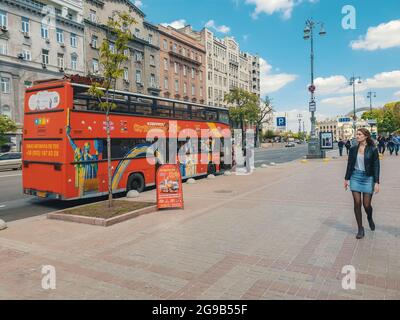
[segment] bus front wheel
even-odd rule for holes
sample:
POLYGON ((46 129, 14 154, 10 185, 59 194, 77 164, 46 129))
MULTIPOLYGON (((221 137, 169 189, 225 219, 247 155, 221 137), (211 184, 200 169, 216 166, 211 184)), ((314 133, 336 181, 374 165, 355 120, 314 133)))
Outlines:
POLYGON ((134 190, 138 191, 140 193, 144 191, 145 185, 144 177, 140 174, 136 173, 129 176, 128 182, 127 185, 127 192, 134 190))

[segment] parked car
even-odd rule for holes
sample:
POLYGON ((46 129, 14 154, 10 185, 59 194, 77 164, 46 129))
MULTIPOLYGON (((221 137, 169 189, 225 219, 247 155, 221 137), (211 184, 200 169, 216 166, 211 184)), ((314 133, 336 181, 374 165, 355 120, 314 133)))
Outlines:
POLYGON ((289 142, 284 146, 287 147, 294 147, 297 145, 293 142, 289 142))
POLYGON ((7 153, 1 153, 0 156, 0 170, 10 170, 10 169, 14 170, 18 170, 22 169, 22 154, 19 152, 9 152, 7 153))

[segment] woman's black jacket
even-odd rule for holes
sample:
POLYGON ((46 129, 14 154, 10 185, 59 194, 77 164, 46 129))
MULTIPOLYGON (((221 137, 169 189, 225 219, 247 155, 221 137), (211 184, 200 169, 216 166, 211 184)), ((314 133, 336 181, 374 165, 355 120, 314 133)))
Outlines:
MULTIPOLYGON (((375 183, 380 183, 380 163, 379 154, 377 148, 373 146, 366 146, 364 156, 365 171, 367 176, 373 176, 375 183)), ((345 180, 350 180, 352 174, 354 170, 357 159, 358 149, 359 151, 359 145, 357 145, 350 148, 347 167, 345 178, 345 180)))

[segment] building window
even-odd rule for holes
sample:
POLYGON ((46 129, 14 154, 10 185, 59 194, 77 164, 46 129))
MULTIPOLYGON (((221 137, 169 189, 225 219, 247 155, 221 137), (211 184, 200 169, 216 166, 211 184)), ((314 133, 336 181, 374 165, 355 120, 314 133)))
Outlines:
POLYGON ((149 44, 152 44, 153 42, 153 35, 151 34, 149 34, 148 39, 149 44))
POLYGON ((174 43, 173 46, 173 52, 176 53, 177 51, 177 44, 174 43))
POLYGON ((92 69, 93 73, 97 73, 99 70, 99 63, 98 59, 92 59, 92 69))
POLYGON ((58 53, 57 56, 57 66, 60 68, 64 68, 64 54, 58 53))
POLYGON ((191 92, 193 97, 196 93, 195 90, 195 85, 192 84, 191 90, 192 88, 191 92))
POLYGON ((142 82, 141 77, 141 70, 136 70, 136 83, 140 84, 142 82))
POLYGON ((193 67, 191 70, 191 76, 193 80, 195 77, 195 70, 193 67))
POLYGON ((2 93, 6 94, 10 93, 10 78, 5 77, 1 77, 0 81, 1 91, 2 93))
POLYGON ((129 48, 125 48, 127 49, 124 49, 124 56, 129 57, 130 56, 130 52, 129 48))
POLYGON ((42 49, 42 63, 46 65, 50 64, 49 63, 49 50, 42 49))
POLYGON ((168 59, 166 58, 164 58, 164 71, 167 71, 168 69, 168 59))
POLYGON ((44 24, 41 24, 41 37, 45 39, 48 39, 49 37, 49 29, 48 25, 44 24))
POLYGON ((1 10, 0 11, 0 26, 2 27, 6 27, 8 26, 7 13, 5 11, 1 10))
POLYGON ((155 59, 154 55, 150 55, 150 64, 151 66, 155 66, 155 59))
POLYGON ((29 19, 25 17, 22 17, 21 22, 22 23, 21 27, 21 31, 25 33, 29 33, 29 28, 30 24, 29 23, 29 19))
POLYGON ((166 50, 168 49, 168 44, 167 40, 164 39, 163 42, 163 49, 166 50))
POLYGON ((204 80, 203 79, 203 73, 201 70, 199 74, 200 81, 204 80))
POLYGON ((109 43, 109 48, 110 52, 114 54, 115 52, 115 47, 114 43, 109 43))
POLYGON ((186 50, 184 47, 182 50, 182 55, 185 56, 186 56, 186 50))
POLYGON ((56 30, 56 38, 58 43, 64 43, 64 37, 63 30, 58 28, 56 30))
POLYGON ((0 113, 5 116, 6 116, 11 119, 11 110, 10 106, 6 105, 3 105, 1 108, 0 113))
POLYGON ((78 58, 76 54, 72 54, 71 57, 71 69, 73 70, 77 70, 77 60, 78 58))
POLYGON ((137 62, 141 62, 143 58, 143 56, 142 52, 136 51, 135 57, 136 61, 137 62))
POLYGON ((129 80, 129 72, 128 68, 124 68, 124 80, 127 81, 129 80))
POLYGON ((0 54, 5 55, 7 54, 7 40, 5 39, 0 39, 0 54))
POLYGON ((200 97, 203 97, 203 87, 200 87, 200 97))
POLYGON ((155 74, 151 74, 150 77, 150 87, 155 88, 156 88, 156 83, 155 74))
POLYGON ((175 74, 178 74, 178 66, 177 62, 174 62, 174 70, 175 74))
POLYGON ((23 59, 27 61, 31 61, 31 54, 30 50, 24 49, 22 50, 23 58, 23 59))
POLYGON ((179 91, 179 81, 177 80, 175 80, 175 92, 178 93, 179 91))
POLYGON ((70 38, 70 43, 71 47, 72 47, 76 48, 77 46, 77 35, 73 33, 71 33, 70 38))
POLYGON ((187 74, 187 67, 185 64, 183 67, 183 75, 186 76, 187 74))
POLYGON ((185 82, 183 85, 183 92, 185 96, 187 93, 187 85, 185 82))
POLYGON ((98 37, 94 35, 92 35, 91 42, 92 49, 93 48, 97 48, 97 45, 98 37))
POLYGON ((96 11, 92 10, 90 10, 89 16, 89 20, 92 22, 97 23, 97 20, 96 11))
POLYGON ((140 30, 136 28, 135 31, 135 36, 136 38, 140 38, 140 30))
POLYGON ((168 78, 164 78, 164 89, 168 90, 169 87, 168 78))

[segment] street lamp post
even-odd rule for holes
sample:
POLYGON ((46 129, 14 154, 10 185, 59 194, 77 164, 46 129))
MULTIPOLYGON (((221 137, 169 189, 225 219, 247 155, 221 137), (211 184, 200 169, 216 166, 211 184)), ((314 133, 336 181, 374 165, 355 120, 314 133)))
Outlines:
POLYGON ((311 19, 307 19, 304 31, 304 40, 310 40, 311 46, 311 83, 308 89, 311 95, 310 100, 309 106, 309 110, 311 113, 311 125, 310 140, 308 146, 308 154, 307 158, 319 158, 323 157, 322 153, 320 148, 319 139, 316 135, 316 120, 315 116, 316 108, 315 95, 314 74, 314 28, 318 25, 320 25, 320 30, 319 35, 322 36, 326 35, 324 28, 324 24, 320 22, 316 22, 311 19))
MULTIPOLYGON (((367 94, 367 97, 370 101, 370 107, 371 117, 372 115, 372 111, 373 109, 372 104, 372 100, 373 96, 375 98, 377 97, 376 92, 370 90, 367 94)), ((374 125, 372 121, 370 121, 371 133, 372 135, 373 127, 374 125)), ((369 119, 372 120, 374 119, 369 119)))
POLYGON ((356 137, 356 122, 357 118, 356 113, 356 102, 355 87, 356 81, 358 84, 362 84, 361 77, 355 77, 354 75, 350 78, 349 82, 349 86, 350 84, 353 88, 353 140, 354 138, 353 142, 355 141, 356 137))

